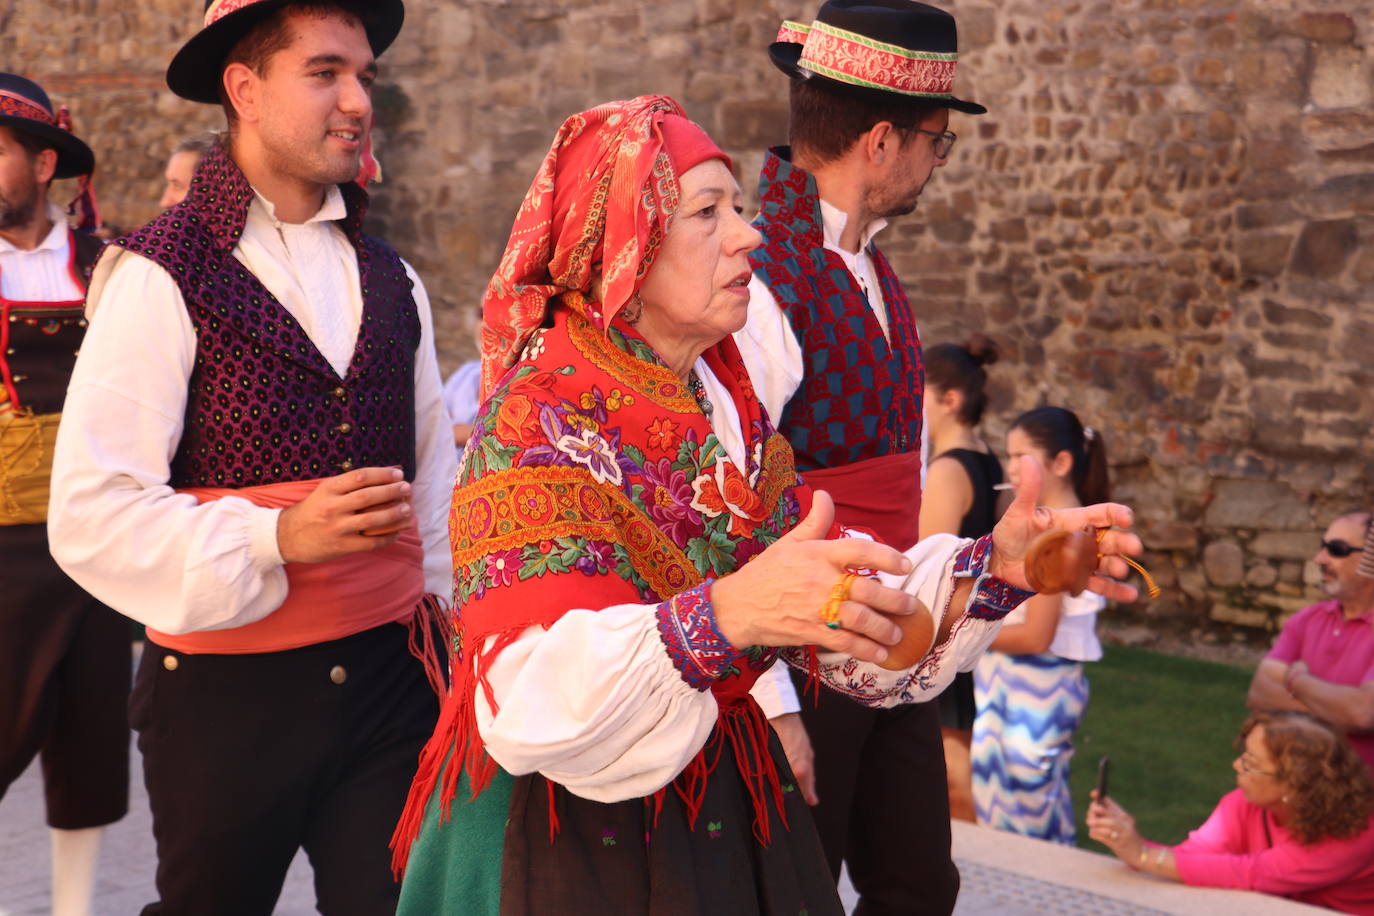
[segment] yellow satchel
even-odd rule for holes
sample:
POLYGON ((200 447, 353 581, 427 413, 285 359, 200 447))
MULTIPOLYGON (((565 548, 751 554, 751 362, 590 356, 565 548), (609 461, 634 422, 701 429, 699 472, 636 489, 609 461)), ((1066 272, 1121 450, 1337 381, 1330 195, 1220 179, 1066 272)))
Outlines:
POLYGON ((0 415, 0 525, 38 524, 46 522, 54 448, 61 414, 41 414, 13 413, 0 415))

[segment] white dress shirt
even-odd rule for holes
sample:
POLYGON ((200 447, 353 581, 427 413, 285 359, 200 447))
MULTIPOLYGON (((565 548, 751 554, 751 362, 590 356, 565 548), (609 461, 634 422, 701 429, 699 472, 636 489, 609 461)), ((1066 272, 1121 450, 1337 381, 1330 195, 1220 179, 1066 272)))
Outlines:
MULTIPOLYGON (((276 537, 278 511, 232 496, 204 504, 169 487, 170 464, 180 442, 197 337, 174 278, 154 262, 122 249, 110 249, 98 263, 87 303, 89 326, 69 387, 55 454, 49 520, 51 550, 61 566, 77 583, 115 609, 155 629, 174 634, 247 625, 277 610, 287 595, 287 580, 276 537)), ((277 221, 272 204, 260 195, 250 204, 243 233, 233 252, 297 320, 336 372, 345 374, 357 339, 363 306, 355 248, 334 221, 346 215, 341 193, 331 186, 319 211, 302 225, 277 221)), ((429 300, 419 279, 407 264, 422 332, 414 357, 417 448, 412 504, 423 542, 426 591, 451 596, 451 555, 448 544, 447 514, 456 467, 451 430, 441 398, 429 300)))
POLYGON ((69 231, 65 215, 61 208, 49 201, 46 210, 53 227, 34 249, 21 249, 0 237, 0 296, 14 301, 56 302, 81 300, 86 293, 70 273, 71 253, 69 231))

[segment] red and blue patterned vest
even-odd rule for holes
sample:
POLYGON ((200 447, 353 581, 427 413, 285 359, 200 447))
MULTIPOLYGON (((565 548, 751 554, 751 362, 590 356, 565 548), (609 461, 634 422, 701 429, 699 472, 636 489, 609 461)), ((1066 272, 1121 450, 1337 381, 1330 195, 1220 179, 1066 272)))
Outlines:
POLYGON ((420 323, 409 280, 398 254, 386 244, 360 232, 368 195, 354 183, 340 185, 349 215, 338 223, 356 249, 364 308, 355 350, 345 376, 341 379, 290 313, 233 254, 255 193, 234 161, 218 147, 204 156, 186 200, 130 235, 111 243, 148 258, 167 270, 178 285, 196 333, 196 357, 189 385, 183 433, 171 466, 172 487, 243 487, 327 477, 364 466, 400 466, 409 481, 415 476, 414 354, 420 339, 420 323))
POLYGON ((764 245, 750 255, 754 273, 767 285, 788 318, 803 353, 804 373, 801 384, 776 424, 792 446, 799 472, 831 468, 920 449, 922 416, 923 371, 917 327, 905 292, 883 254, 870 242, 869 251, 876 266, 889 319, 890 345, 861 288, 838 254, 825 249, 821 214, 815 178, 789 163, 787 147, 769 149, 759 178, 760 211, 754 225, 764 234, 764 245))

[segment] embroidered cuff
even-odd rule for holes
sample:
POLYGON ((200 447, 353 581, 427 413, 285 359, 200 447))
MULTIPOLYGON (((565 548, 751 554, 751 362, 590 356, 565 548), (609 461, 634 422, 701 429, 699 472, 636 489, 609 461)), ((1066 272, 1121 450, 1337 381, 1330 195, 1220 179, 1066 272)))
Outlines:
POLYGON ((659 633, 668 655, 686 683, 697 690, 707 690, 715 680, 736 669, 735 663, 745 655, 736 651, 717 628, 710 596, 710 587, 714 580, 709 578, 705 583, 682 592, 658 606, 656 614, 659 633))
POLYGON ((1005 581, 986 572, 986 567, 992 550, 992 535, 984 536, 962 550, 956 557, 953 574, 955 578, 974 578, 974 586, 965 609, 965 615, 978 619, 995 621, 1001 619, 1035 593, 1018 588, 1005 581))

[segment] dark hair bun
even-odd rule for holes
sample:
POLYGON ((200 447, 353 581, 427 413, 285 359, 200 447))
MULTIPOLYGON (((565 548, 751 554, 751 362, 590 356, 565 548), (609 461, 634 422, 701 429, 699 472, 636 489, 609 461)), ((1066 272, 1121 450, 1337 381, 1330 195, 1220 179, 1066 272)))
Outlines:
POLYGON ((994 341, 986 335, 979 332, 974 332, 963 345, 972 360, 979 365, 985 367, 996 363, 1000 357, 1000 349, 994 341))

